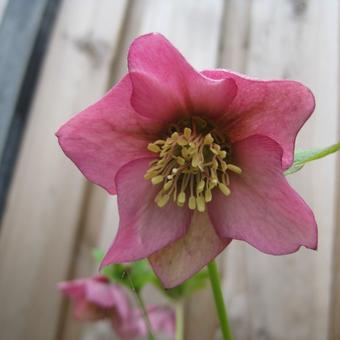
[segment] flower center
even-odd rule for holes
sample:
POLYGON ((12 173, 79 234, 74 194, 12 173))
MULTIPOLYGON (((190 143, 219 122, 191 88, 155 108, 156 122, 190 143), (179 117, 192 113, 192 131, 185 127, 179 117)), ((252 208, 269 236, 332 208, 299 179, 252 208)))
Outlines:
POLYGON ((229 186, 229 171, 239 174, 243 171, 237 166, 230 163, 231 154, 230 149, 230 144, 209 124, 204 120, 197 117, 193 117, 190 119, 185 119, 172 126, 167 137, 148 144, 148 150, 159 155, 159 158, 151 162, 149 168, 144 176, 147 179, 151 180, 152 184, 162 186, 155 199, 156 204, 160 207, 164 207, 171 198, 181 207, 187 202, 190 209, 204 212, 206 208, 206 204, 212 200, 213 189, 218 188, 225 196, 229 196, 231 192, 229 186))

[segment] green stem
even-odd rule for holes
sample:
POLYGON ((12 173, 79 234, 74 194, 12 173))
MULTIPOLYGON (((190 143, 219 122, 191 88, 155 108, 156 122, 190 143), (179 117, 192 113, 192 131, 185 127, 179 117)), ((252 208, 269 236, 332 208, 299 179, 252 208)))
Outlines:
POLYGON ((175 308, 176 314, 176 335, 175 339, 178 340, 184 340, 184 306, 182 301, 177 301, 176 304, 176 310, 175 308))
POLYGON ((146 325, 148 332, 148 339, 151 340, 155 340, 155 338, 153 334, 152 329, 151 323, 149 319, 147 311, 145 307, 145 305, 140 293, 136 291, 135 292, 137 302, 143 315, 144 321, 146 325))
POLYGON ((142 297, 139 290, 135 290, 137 289, 134 287, 133 281, 130 274, 127 272, 128 277, 130 282, 131 289, 134 293, 136 301, 139 307, 144 319, 145 324, 147 329, 148 335, 148 340, 155 340, 155 338, 153 334, 151 323, 142 297))
POLYGON ((220 277, 215 260, 213 260, 208 264, 208 268, 209 276, 214 297, 217 311, 220 323, 220 325, 223 337, 224 340, 232 340, 231 329, 228 322, 228 319, 222 292, 221 287, 220 281, 220 277))

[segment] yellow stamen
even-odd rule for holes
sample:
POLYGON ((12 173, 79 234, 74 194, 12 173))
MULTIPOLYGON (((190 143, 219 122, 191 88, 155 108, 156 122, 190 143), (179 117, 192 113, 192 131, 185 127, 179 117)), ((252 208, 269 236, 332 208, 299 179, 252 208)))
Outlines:
POLYGON ((196 199, 197 209, 199 212, 204 212, 205 210, 205 201, 203 197, 202 196, 198 196, 196 199))
POLYGON ((161 196, 157 198, 157 196, 155 200, 158 206, 161 208, 163 207, 168 203, 170 196, 169 194, 165 194, 161 196))
POLYGON ((226 196, 232 194, 229 187, 230 181, 230 171, 240 175, 242 171, 237 165, 229 163, 231 159, 230 146, 226 138, 215 130, 209 123, 195 116, 190 119, 186 119, 170 126, 172 133, 163 139, 159 139, 152 143, 148 144, 147 149, 152 152, 158 154, 158 159, 152 161, 143 178, 151 181, 153 185, 160 185, 160 190, 155 199, 156 204, 160 207, 164 207, 170 200, 170 199, 180 207, 187 207, 192 210, 196 210, 199 212, 205 212, 207 204, 213 200, 213 193, 216 187, 226 196))
POLYGON ((194 196, 192 196, 189 198, 189 202, 188 205, 191 210, 195 210, 196 208, 196 200, 194 196))
POLYGON ((214 140, 210 133, 208 134, 204 137, 204 143, 205 145, 209 145, 213 143, 214 141, 214 140))
POLYGON ((173 180, 169 180, 169 181, 165 183, 163 187, 164 191, 168 191, 171 187, 173 184, 173 180))
POLYGON ((242 173, 242 169, 235 165, 231 164, 227 164, 227 169, 237 174, 241 174, 242 173))
POLYGON ((184 165, 185 163, 185 159, 179 156, 179 157, 176 158, 177 163, 180 165, 184 165))
POLYGON ((225 150, 223 150, 219 152, 219 156, 223 159, 227 156, 227 154, 225 150))
POLYGON ((220 190, 225 196, 229 196, 231 192, 229 188, 224 184, 223 183, 219 183, 218 186, 220 190))
POLYGON ((155 153, 159 153, 161 150, 159 146, 154 143, 149 143, 147 147, 148 150, 155 153))
POLYGON ((205 192, 205 200, 206 202, 210 202, 212 199, 212 195, 211 190, 207 188, 205 192))
POLYGON ((177 198, 177 202, 180 204, 184 204, 186 200, 186 196, 184 192, 180 192, 177 198))
POLYGON ((191 129, 186 127, 184 130, 184 135, 187 140, 190 138, 192 130, 191 132, 191 129))
POLYGON ((164 178, 163 176, 159 175, 154 177, 151 179, 152 184, 156 185, 162 182, 163 182, 164 178))
POLYGON ((203 192, 205 184, 205 181, 203 179, 198 183, 197 188, 197 193, 199 193, 203 192))

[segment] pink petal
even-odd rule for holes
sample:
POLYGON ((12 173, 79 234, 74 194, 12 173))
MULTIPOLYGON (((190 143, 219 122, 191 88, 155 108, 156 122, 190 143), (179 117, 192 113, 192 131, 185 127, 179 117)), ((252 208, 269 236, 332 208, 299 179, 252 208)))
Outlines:
POLYGON ((84 279, 79 279, 77 280, 61 282, 58 283, 58 288, 62 293, 71 298, 78 298, 85 297, 85 284, 86 280, 84 279))
POLYGON ((162 306, 149 306, 147 309, 148 314, 151 325, 153 330, 157 332, 164 332, 164 333, 169 335, 169 336, 173 337, 175 333, 175 314, 173 310, 171 308, 162 306))
MULTIPOLYGON (((109 297, 108 290, 111 285, 106 279, 104 282, 103 277, 91 277, 93 278, 81 279, 59 283, 58 287, 66 296, 70 297, 73 303, 75 317, 80 320, 100 320, 108 317, 108 313, 110 310, 113 314, 113 308, 117 302, 107 301, 105 299, 109 297)), ((124 304, 118 308, 121 315, 125 315, 124 304)), ((123 301, 119 300, 119 304, 123 301)))
POLYGON ((88 280, 86 284, 86 296, 87 300, 101 307, 108 309, 114 307, 119 319, 127 318, 130 312, 130 306, 127 294, 123 291, 121 287, 110 283, 105 283, 94 280, 88 280))
POLYGON ((144 175, 152 159, 148 158, 144 158, 130 162, 121 168, 116 177, 116 181, 118 197, 118 205, 120 217, 119 229, 115 239, 111 247, 102 262, 101 267, 113 263, 128 262, 137 260, 148 256, 152 253, 162 248, 181 237, 185 232, 190 223, 192 214, 189 209, 181 208, 171 201, 164 208, 159 208, 153 200, 161 188, 161 186, 155 186, 148 180, 144 179, 144 175))
MULTIPOLYGON (((175 333, 175 313, 170 307, 152 305, 147 307, 148 318, 149 318, 153 332, 155 333, 162 332, 168 335, 172 340, 175 333)), ((135 336, 147 336, 147 328, 145 323, 144 318, 141 314, 140 310, 136 309, 132 318, 129 323, 130 333, 132 333, 131 330, 134 330, 135 336)))
POLYGON ((186 234, 180 239, 150 256, 149 260, 156 273, 166 288, 171 288, 182 283, 204 267, 208 263, 218 255, 228 244, 230 240, 226 238, 222 239, 216 234, 207 214, 195 212, 193 216, 192 222, 186 234))
POLYGON ((235 96, 237 91, 235 83, 232 79, 213 80, 206 77, 197 72, 184 58, 179 52, 166 38, 159 34, 147 34, 134 40, 130 48, 128 58, 129 71, 134 88, 131 100, 133 106, 137 112, 146 117, 151 117, 160 121, 164 121, 169 122, 190 114, 196 114, 210 116, 216 116, 226 112, 228 106, 235 96))
POLYGON ((129 76, 126 76, 115 86, 100 100, 72 118, 58 130, 56 134, 59 140, 60 145, 65 153, 79 168, 86 177, 91 181, 103 187, 110 193, 115 193, 114 177, 120 167, 133 159, 143 157, 150 155, 146 148, 148 143, 156 138, 149 138, 155 125, 155 123, 138 115, 131 106, 130 99, 132 88, 129 76))
POLYGON ((314 110, 315 106, 315 102, 314 97, 310 90, 298 82, 286 80, 276 81, 265 81, 252 79, 223 70, 213 70, 201 72, 205 75, 213 79, 234 78, 238 89, 237 94, 228 111, 220 125, 224 125, 228 135, 233 141, 241 140, 255 134, 260 134, 265 135, 273 139, 279 143, 284 151, 283 156, 283 168, 286 169, 291 165, 294 155, 294 147, 296 136, 298 132, 314 110))
POLYGON ((261 136, 252 136, 233 145, 234 162, 241 167, 243 171, 241 175, 230 175, 231 196, 225 197, 217 189, 213 193, 213 199, 208 208, 210 218, 219 235, 223 237, 244 240, 261 251, 270 254, 278 255, 291 253, 297 251, 301 245, 315 250, 317 246, 317 226, 312 211, 295 191, 289 185, 282 171, 281 164, 282 149, 276 142, 267 137, 261 136))

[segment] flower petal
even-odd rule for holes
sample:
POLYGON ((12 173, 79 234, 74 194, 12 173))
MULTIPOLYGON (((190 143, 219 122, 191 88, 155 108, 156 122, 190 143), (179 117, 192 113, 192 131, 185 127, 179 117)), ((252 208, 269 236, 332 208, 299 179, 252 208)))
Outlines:
POLYGON ((91 278, 73 280, 59 283, 58 288, 67 296, 72 300, 73 304, 75 317, 80 320, 98 320, 108 318, 110 313, 117 316, 120 319, 127 318, 130 313, 130 306, 128 302, 127 297, 120 289, 120 288, 112 284, 103 276, 89 277, 91 278))
POLYGON ((227 197, 223 196, 218 190, 214 190, 212 202, 208 206, 209 216, 216 230, 221 237, 227 237, 246 241, 261 251, 270 254, 278 255, 291 253, 297 251, 301 245, 315 250, 317 246, 317 226, 312 211, 295 191, 291 188, 282 172, 281 163, 282 149, 276 142, 267 137, 261 136, 252 136, 233 145, 234 162, 244 170, 241 175, 231 175, 230 181, 231 195, 227 197))
POLYGON ((265 135, 273 139, 279 143, 283 150, 283 168, 286 169, 291 165, 294 157, 294 147, 296 136, 298 132, 314 110, 315 106, 315 101, 312 92, 306 87, 300 83, 294 81, 284 80, 265 81, 252 79, 223 70, 211 70, 201 72, 205 75, 213 79, 234 78, 238 89, 237 94, 228 111, 220 125, 225 125, 228 135, 233 141, 241 140, 255 134, 265 135))
POLYGON ((112 284, 108 282, 106 283, 95 280, 87 280, 85 288, 86 292, 86 297, 88 301, 99 306, 103 308, 109 309, 114 307, 118 315, 119 319, 123 319, 128 317, 131 309, 128 298, 122 288, 117 285, 112 284))
POLYGON ((195 70, 184 58, 179 52, 166 38, 159 34, 147 34, 134 40, 130 48, 128 58, 129 70, 134 89, 132 94, 131 103, 138 113, 144 116, 168 122, 190 114, 196 114, 205 115, 209 117, 219 115, 226 112, 228 106, 236 95, 237 88, 233 79, 212 80, 204 76, 195 70))
POLYGON ((101 267, 113 263, 129 262, 144 258, 179 238, 183 235, 190 224, 192 214, 189 209, 181 208, 171 201, 164 208, 159 208, 154 201, 155 196, 162 187, 152 185, 149 180, 144 179, 144 175, 152 159, 148 158, 133 161, 123 166, 117 174, 116 179, 118 198, 118 205, 120 217, 119 229, 115 239, 111 247, 102 262, 101 267))
POLYGON ((166 288, 171 288, 182 283, 204 267, 208 263, 218 255, 228 244, 232 240, 219 238, 214 229, 208 217, 207 213, 201 213, 195 212, 191 224, 187 232, 182 238, 153 254, 149 258, 150 263, 158 276, 166 288))
MULTIPOLYGON (((150 322, 152 329, 155 333, 162 332, 167 335, 172 339, 175 334, 175 313, 171 308, 164 306, 151 305, 147 307, 147 312, 150 322)), ((136 336, 147 336, 147 329, 144 318, 140 311, 141 310, 136 309, 134 314, 134 318, 131 323, 131 324, 135 323, 135 330, 136 336)))
POLYGON ((115 86, 100 100, 72 118, 58 130, 56 134, 59 140, 60 145, 65 153, 78 167, 89 180, 103 187, 110 193, 115 193, 114 177, 119 168, 124 164, 136 158, 146 157, 150 155, 146 148, 152 133, 152 129, 156 125, 149 119, 143 118, 137 114, 131 106, 130 99, 132 88, 129 76, 126 76, 115 86))

